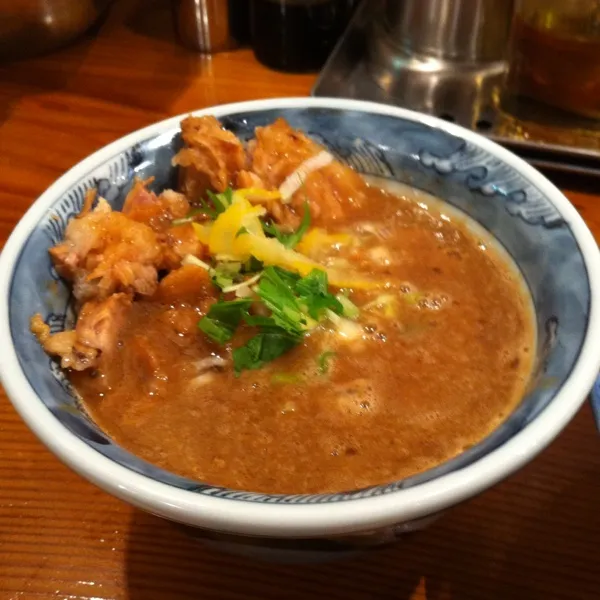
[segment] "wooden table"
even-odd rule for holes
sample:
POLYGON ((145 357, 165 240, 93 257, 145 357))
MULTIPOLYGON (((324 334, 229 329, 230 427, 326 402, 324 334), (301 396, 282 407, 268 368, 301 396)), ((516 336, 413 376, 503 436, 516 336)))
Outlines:
MULTIPOLYGON (((527 468, 491 490, 447 514, 438 524, 398 545, 352 561, 315 566, 274 566, 216 553, 199 546, 167 522, 129 507, 79 478, 55 459, 28 431, 0 391, 0 600, 110 598, 141 600, 181 598, 266 599, 461 599, 535 600, 600 598, 600 443, 587 403, 559 439, 527 468)), ((314 77, 277 74, 258 65, 248 49, 205 58, 180 49, 172 38, 168 3, 147 1, 117 3, 98 33, 45 58, 0 66, 0 240, 3 245, 14 225, 38 195, 64 171, 96 149, 130 131, 167 116, 210 105, 247 99, 308 94, 314 77)), ((566 191, 596 235, 600 237, 600 196, 566 191)))

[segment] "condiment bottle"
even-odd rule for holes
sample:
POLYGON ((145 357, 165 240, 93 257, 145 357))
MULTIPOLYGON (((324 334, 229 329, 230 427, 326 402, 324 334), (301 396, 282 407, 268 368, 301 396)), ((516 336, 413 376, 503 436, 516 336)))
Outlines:
POLYGON ((284 71, 299 72, 317 71, 322 67, 347 25, 355 5, 356 0, 251 0, 251 19, 252 43, 256 57, 262 63, 271 68, 284 71))

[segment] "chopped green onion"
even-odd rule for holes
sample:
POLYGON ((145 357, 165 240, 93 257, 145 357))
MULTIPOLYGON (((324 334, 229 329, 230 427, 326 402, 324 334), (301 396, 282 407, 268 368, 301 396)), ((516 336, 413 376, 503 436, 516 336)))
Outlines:
POLYGON ((251 370, 258 369, 279 357, 297 345, 298 341, 297 337, 289 335, 286 331, 280 328, 275 328, 257 334, 241 347, 234 349, 233 354, 234 369, 237 376, 242 370, 251 370))
POLYGON ((339 300, 332 294, 328 292, 328 280, 327 275, 323 270, 315 269, 305 277, 300 280, 296 285, 296 291, 306 306, 308 312, 311 317, 316 320, 320 320, 327 309, 331 310, 337 314, 342 314, 343 307, 339 300))
POLYGON ((211 266, 191 254, 187 254, 182 260, 182 265, 194 265, 204 269, 211 272, 211 266))
MULTIPOLYGON (((389 306, 393 304, 397 299, 396 295, 389 294, 381 294, 374 299, 362 306, 362 310, 371 310, 375 308, 381 308, 389 306)), ((405 296, 409 294, 405 294, 405 296)))
POLYGON ((264 264, 253 256, 251 256, 242 266, 242 272, 247 273, 253 273, 261 271, 264 269, 264 264))
POLYGON ((189 216, 172 220, 171 225, 172 226, 179 226, 193 221, 193 217, 189 216))
POLYGON ((210 272, 213 283, 224 291, 224 289, 230 287, 234 284, 234 280, 239 276, 241 269, 241 262, 219 262, 216 267, 210 270, 210 272))
POLYGON ((346 296, 342 294, 338 294, 336 297, 342 306, 342 315, 347 318, 354 320, 358 318, 360 312, 357 306, 346 296))
POLYGON ((300 375, 292 373, 276 373, 272 375, 271 380, 272 383, 286 384, 290 384, 303 383, 304 379, 300 375))
POLYGON ((180 219, 176 219, 172 221, 172 226, 181 225, 187 223, 192 222, 194 217, 201 214, 205 215, 214 220, 220 214, 228 208, 232 202, 233 196, 233 190, 229 187, 225 192, 216 194, 208 190, 207 191, 207 195, 211 202, 212 206, 204 199, 199 199, 199 206, 191 209, 185 217, 180 219))
MULTIPOLYGON (((330 319, 343 337, 355 337, 363 331, 360 327, 347 319, 358 316, 358 308, 345 296, 336 297, 328 291, 327 273, 317 268, 304 277, 276 266, 268 266, 244 281, 222 285, 225 281, 230 282, 248 269, 263 264, 245 265, 236 262, 233 267, 225 262, 213 269, 206 265, 212 274, 219 274, 220 280, 216 281, 225 294, 244 288, 252 289, 271 314, 267 316, 249 314, 252 299, 246 299, 227 302, 223 301, 214 304, 199 324, 200 329, 213 340, 222 343, 229 341, 242 320, 249 326, 258 328, 259 332, 242 346, 233 351, 235 374, 248 369, 257 369, 280 356, 301 342, 305 333, 324 319, 330 319)), ((319 357, 320 372, 326 372, 328 366, 327 362, 334 353, 328 352, 319 357)))
POLYGON ((311 221, 309 206, 307 200, 304 203, 304 214, 299 228, 295 231, 289 234, 283 233, 278 227, 271 223, 272 224, 263 223, 263 228, 265 232, 275 238, 281 243, 288 248, 294 248, 300 241, 309 229, 311 221))
POLYGON ((194 265, 202 268, 209 272, 211 279, 216 286, 222 289, 231 286, 236 275, 238 275, 241 268, 241 263, 227 262, 220 263, 214 268, 205 262, 190 254, 188 254, 183 258, 182 263, 184 265, 194 265))
POLYGON ((259 273, 246 280, 239 283, 222 288, 222 293, 228 293, 235 292, 243 287, 249 287, 258 281, 262 275, 262 273, 259 273))
POLYGON ((297 282, 296 286, 296 290, 301 296, 320 295, 328 294, 328 279, 325 271, 317 269, 313 269, 309 274, 297 282))
POLYGON ((278 327, 277 326, 273 318, 261 315, 253 315, 249 313, 245 313, 243 318, 248 325, 260 327, 264 329, 266 328, 270 329, 278 327))
POLYGON ((317 360, 319 373, 322 375, 324 375, 328 373, 330 366, 330 360, 338 354, 334 351, 325 351, 319 355, 317 360))
POLYGON ((200 200, 201 205, 200 207, 192 208, 184 218, 174 219, 171 223, 172 226, 176 226, 184 224, 193 222, 195 216, 202 214, 213 218, 216 216, 213 209, 212 210, 204 200, 200 200))
POLYGON ((326 310, 326 315, 333 325, 339 335, 342 337, 350 340, 360 338, 363 334, 363 328, 358 324, 346 318, 340 316, 330 310, 326 310))
POLYGON ((212 203, 215 212, 217 216, 225 211, 232 204, 233 198, 233 191, 231 188, 227 188, 224 192, 220 193, 214 193, 207 189, 207 195, 212 203))
POLYGON ((301 336, 306 328, 306 319, 290 284, 296 276, 292 273, 276 267, 266 267, 258 287, 258 294, 264 303, 272 312, 272 317, 276 324, 291 335, 301 336))
POLYGON ((207 314, 199 321, 198 326, 209 338, 218 343, 222 344, 228 341, 232 338, 244 315, 249 310, 252 300, 241 299, 232 301, 221 301, 216 303, 211 306, 207 314))

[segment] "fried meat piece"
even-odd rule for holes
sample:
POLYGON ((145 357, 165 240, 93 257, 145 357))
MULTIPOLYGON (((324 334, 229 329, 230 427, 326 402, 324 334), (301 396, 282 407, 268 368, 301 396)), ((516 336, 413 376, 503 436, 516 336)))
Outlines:
POLYGON ((82 217, 70 221, 66 229, 64 241, 48 250, 59 274, 67 280, 73 281, 73 292, 78 301, 99 300, 105 299, 115 292, 127 292, 150 296, 155 290, 158 282, 157 269, 161 264, 163 257, 162 249, 156 234, 148 225, 134 221, 120 212, 113 212, 106 200, 100 198, 95 209, 82 217))
POLYGON ((91 301, 84 304, 79 314, 75 329, 51 334, 49 326, 43 321, 41 315, 37 314, 31 319, 30 327, 47 354, 60 357, 61 367, 80 371, 97 366, 100 354, 109 355, 115 350, 118 338, 118 334, 123 325, 132 301, 131 295, 120 293, 101 301, 91 301))
POLYGON ((211 116, 203 117, 188 117, 181 122, 182 137, 184 146, 173 159, 173 165, 180 165, 180 189, 191 202, 195 202, 204 196, 207 188, 221 193, 233 182, 237 172, 244 168, 247 160, 244 148, 239 139, 232 133, 224 129, 216 118, 211 116))
MULTIPOLYGON (((267 208, 277 222, 289 228, 297 227, 302 217, 304 202, 308 203, 313 223, 325 225, 341 218, 345 212, 361 205, 365 199, 366 184, 360 175, 348 167, 334 160, 329 164, 307 175, 301 187, 293 195, 289 204, 273 203, 267 208)), ((267 189, 276 189, 306 161, 325 150, 324 148, 301 132, 292 128, 284 119, 280 118, 270 125, 256 128, 256 139, 250 146, 250 169, 255 178, 255 184, 259 182, 267 189)), ((242 176, 249 182, 250 176, 242 176)))

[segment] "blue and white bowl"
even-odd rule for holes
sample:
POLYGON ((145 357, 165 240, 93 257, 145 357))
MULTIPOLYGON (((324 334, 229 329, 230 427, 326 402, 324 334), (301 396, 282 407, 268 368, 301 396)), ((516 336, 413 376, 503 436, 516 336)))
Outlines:
POLYGON ((337 157, 362 173, 404 182, 442 198, 475 219, 501 243, 520 268, 534 299, 538 331, 538 362, 543 373, 539 385, 524 398, 507 420, 481 443, 441 466, 405 480, 345 493, 313 495, 270 495, 226 489, 176 476, 151 465, 117 446, 78 409, 68 383, 55 363, 47 357, 29 331, 29 318, 39 311, 57 332, 72 322, 69 291, 53 269, 46 250, 62 238, 68 219, 80 211, 86 189, 95 186, 118 209, 135 176, 153 177, 156 190, 175 184, 175 172, 170 162, 180 144, 178 116, 119 139, 73 167, 37 200, 15 229, 0 257, 0 376, 8 394, 23 419, 48 448, 73 469, 108 492, 154 514, 197 528, 197 533, 226 545, 300 552, 319 550, 328 553, 351 546, 389 542, 404 532, 424 525, 440 512, 484 490, 524 465, 553 440, 584 402, 600 366, 600 256, 595 240, 571 203, 537 171, 506 150, 469 131, 440 120, 393 107, 347 100, 302 98, 260 101, 213 107, 194 114, 214 114, 240 138, 251 138, 256 126, 268 124, 280 115, 327 146, 337 157))

